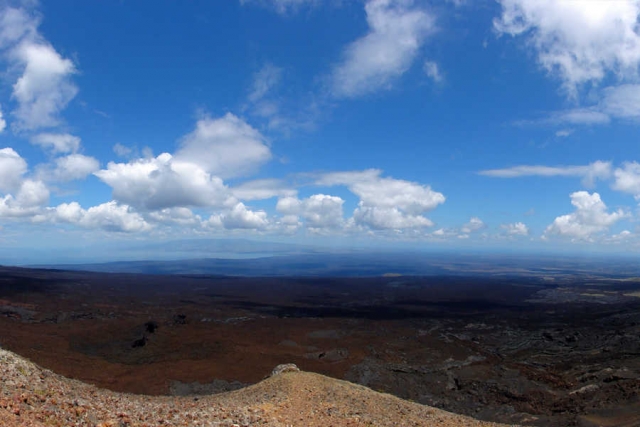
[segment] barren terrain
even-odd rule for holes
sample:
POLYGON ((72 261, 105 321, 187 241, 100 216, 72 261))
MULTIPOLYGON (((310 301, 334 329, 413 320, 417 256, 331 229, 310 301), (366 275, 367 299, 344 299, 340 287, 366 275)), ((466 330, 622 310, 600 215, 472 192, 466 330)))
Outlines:
POLYGON ((298 425, 312 427, 339 426, 415 426, 436 425, 442 427, 500 427, 496 424, 480 421, 403 400, 387 394, 381 394, 364 387, 310 373, 299 372, 294 365, 280 365, 269 379, 234 392, 198 397, 153 397, 110 392, 56 375, 4 350, 0 350, 0 422, 3 427, 79 426, 120 427, 191 426, 231 427, 260 425, 278 427, 298 425))
POLYGON ((541 426, 640 426, 640 302, 638 281, 585 276, 567 277, 414 277, 400 276, 364 278, 240 278, 205 276, 154 276, 36 270, 5 268, 0 271, 0 344, 52 371, 115 391, 156 395, 189 395, 221 392, 260 382, 275 365, 291 362, 307 371, 347 380, 406 399, 483 420, 541 426))

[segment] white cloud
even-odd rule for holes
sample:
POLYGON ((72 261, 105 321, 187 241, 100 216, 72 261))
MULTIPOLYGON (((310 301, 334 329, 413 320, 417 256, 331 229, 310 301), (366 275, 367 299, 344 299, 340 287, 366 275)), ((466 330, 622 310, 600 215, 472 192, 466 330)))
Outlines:
POLYGON ((148 213, 147 219, 153 222, 167 224, 176 224, 184 226, 189 225, 199 225, 202 221, 200 216, 194 214, 190 209, 182 207, 174 207, 172 208, 168 208, 148 213))
POLYGON ((604 111, 613 116, 626 119, 640 119, 640 85, 636 84, 626 84, 614 87, 609 87, 605 89, 601 107, 604 111))
POLYGON ((399 230, 409 228, 429 227, 433 225, 432 221, 421 215, 409 214, 396 207, 379 207, 365 206, 361 204, 354 212, 353 217, 356 223, 370 228, 374 230, 384 230, 388 229, 399 230))
POLYGON ((139 232, 151 230, 151 225, 147 223, 141 215, 133 211, 129 206, 121 205, 114 201, 112 201, 84 210, 77 202, 65 203, 54 208, 50 208, 49 212, 54 222, 66 222, 88 228, 96 228, 112 232, 139 232))
POLYGON ((317 179, 315 184, 327 186, 343 185, 360 198, 358 206, 354 212, 353 218, 357 224, 373 229, 396 229, 426 227, 431 226, 432 222, 421 214, 433 209, 445 201, 445 197, 441 193, 433 191, 431 187, 408 181, 380 177, 381 171, 377 170, 365 170, 367 171, 327 173, 317 179))
MULTIPOLYGON (((182 138, 180 147, 174 156, 166 152, 158 156, 133 160, 127 163, 110 162, 105 169, 95 172, 95 175, 113 189, 113 198, 122 203, 144 210, 156 210, 177 207, 222 207, 235 202, 232 194, 221 178, 235 176, 251 171, 271 157, 271 153, 264 137, 256 130, 234 115, 228 114, 218 119, 205 118, 198 121, 194 131, 182 138)), ((236 189, 236 193, 249 199, 256 199, 270 191, 268 182, 254 183, 236 189)))
POLYGON ((40 175, 43 179, 47 180, 65 182, 75 180, 80 180, 85 178, 89 175, 99 170, 100 165, 97 159, 77 153, 55 159, 53 167, 45 167, 40 170, 40 175))
POLYGON ((483 229, 485 226, 484 222, 479 218, 477 217, 472 217, 469 222, 463 225, 462 229, 461 227, 461 232, 467 234, 483 229))
POLYGON ((232 114, 228 113, 224 116, 217 119, 205 118, 198 121, 194 131, 182 138, 180 147, 175 156, 176 161, 188 162, 197 165, 203 170, 219 177, 226 178, 239 176, 255 170, 260 165, 271 159, 271 152, 265 137, 241 119, 232 114))
POLYGON ((48 202, 49 196, 49 192, 42 181, 27 179, 21 183, 19 188, 15 197, 9 193, 0 199, 0 217, 23 217, 32 216, 38 213, 44 205, 48 202))
POLYGON ((562 129, 555 132, 556 137, 563 138, 565 138, 571 135, 574 131, 571 129, 562 129))
POLYGON ((501 169, 486 170, 478 172, 481 175, 500 178, 514 178, 526 176, 531 176, 554 177, 558 176, 567 177, 581 177, 585 186, 592 186, 597 179, 608 179, 611 175, 611 162, 597 161, 585 166, 564 166, 554 167, 538 165, 522 165, 501 169))
POLYGON ((0 195, 0 217, 25 217, 34 215, 48 202, 49 196, 49 191, 46 186, 42 181, 36 179, 26 178, 25 175, 28 171, 28 166, 26 162, 16 151, 11 148, 0 149, 0 193, 4 193, 4 197, 0 195))
POLYGON ((5 48, 15 44, 23 38, 31 40, 39 37, 37 30, 40 21, 33 16, 27 14, 25 10, 9 7, 5 7, 0 14, 0 47, 5 48))
POLYGON ((297 191, 292 189, 284 182, 278 179, 260 179, 258 180, 248 181, 229 189, 232 195, 238 199, 243 200, 260 200, 269 199, 275 197, 291 197, 296 195, 297 191))
POLYGON ((278 131, 288 136, 293 130, 313 128, 317 113, 314 101, 309 101, 299 105, 295 108, 283 101, 276 91, 283 78, 283 69, 267 62, 258 72, 254 74, 247 98, 247 103, 243 108, 250 114, 260 120, 266 121, 265 125, 267 129, 278 131))
POLYGON ((640 59, 640 39, 638 23, 640 12, 640 0, 620 1, 616 0, 604 1, 580 0, 565 1, 549 0, 499 0, 502 6, 501 18, 494 20, 494 28, 501 34, 526 37, 528 42, 536 51, 540 65, 548 72, 559 77, 563 82, 564 89, 572 96, 576 96, 580 85, 587 83, 599 83, 611 72, 620 79, 636 79, 640 59))
POLYGON ((16 201, 21 207, 35 207, 42 206, 48 202, 49 196, 49 192, 45 185, 42 181, 38 181, 27 179, 22 184, 17 194, 16 201))
POLYGON ((365 9, 369 32, 363 37, 350 44, 345 50, 342 62, 335 67, 331 76, 331 86, 333 94, 338 97, 354 97, 387 88, 394 80, 406 72, 412 65, 427 37, 434 29, 434 18, 425 10, 413 6, 413 0, 368 0, 365 5, 365 9))
POLYGON ((5 129, 7 124, 5 119, 4 118, 3 112, 0 109, 0 133, 4 132, 5 129))
POLYGON ((431 233, 432 236, 441 237, 445 237, 448 233, 449 235, 448 231, 443 228, 441 228, 436 230, 431 233))
POLYGON ((155 210, 173 207, 200 206, 221 206, 230 196, 227 188, 219 177, 213 176, 195 164, 177 160, 166 152, 154 158, 137 159, 128 163, 119 163, 109 162, 106 168, 94 174, 113 189, 113 198, 118 201, 144 210, 155 210))
POLYGON ((130 148, 122 144, 118 143, 116 143, 113 147, 113 152, 120 157, 125 157, 129 156, 132 152, 133 150, 130 148))
POLYGON ((611 120, 609 115, 593 107, 589 108, 577 108, 553 113, 547 121, 551 123, 567 123, 577 125, 597 125, 608 124, 611 120))
POLYGON ((616 168, 614 172, 614 182, 612 186, 613 189, 619 191, 634 195, 638 199, 640 199, 640 164, 636 162, 625 162, 621 168, 616 168))
POLYGON ((77 71, 71 60, 62 57, 37 31, 39 20, 29 15, 25 10, 6 7, 0 13, 0 44, 4 49, 4 55, 10 63, 10 69, 21 73, 14 85, 12 97, 19 103, 13 114, 16 118, 15 127, 19 130, 33 130, 55 126, 60 123, 59 114, 75 96, 78 90, 71 80, 71 76, 77 71))
POLYGON ((251 89, 247 99, 251 102, 255 103, 263 99, 273 88, 279 84, 282 78, 283 69, 267 62, 254 76, 251 89))
POLYGON ((529 235, 529 229, 527 225, 521 222, 515 222, 517 223, 505 224, 501 225, 501 227, 508 235, 513 236, 525 236, 529 235))
POLYGON ((544 236, 555 234, 572 238, 574 240, 591 240, 592 235, 605 231, 613 224, 626 216, 625 211, 620 210, 610 213, 607 212, 607 207, 601 199, 599 194, 595 192, 591 194, 585 191, 579 191, 571 194, 571 203, 577 209, 572 213, 558 217, 545 229, 544 236))
POLYGON ((265 229, 269 224, 266 211, 254 211, 247 208, 244 204, 240 202, 227 212, 219 216, 219 219, 223 227, 227 229, 265 229))
POLYGON ((96 228, 100 228, 107 231, 124 232, 137 232, 150 230, 151 226, 143 219, 141 215, 135 212, 128 206, 124 205, 120 205, 114 201, 111 201, 100 205, 89 208, 85 213, 79 224, 86 227, 96 228))
POLYGON ((7 192, 14 190, 19 187, 20 183, 22 182, 23 176, 27 171, 27 163, 16 151, 11 148, 0 149, 0 191, 7 192))
POLYGON ((272 225, 273 229, 283 234, 287 234, 289 235, 294 234, 304 225, 299 219, 298 215, 284 215, 281 217, 276 219, 272 225))
POLYGON ((49 210, 52 215, 52 220, 55 222, 79 223, 86 213, 86 211, 76 202, 72 202, 70 203, 65 203, 61 204, 54 208, 50 208, 49 210))
POLYGON ((41 133, 34 136, 30 139, 31 143, 35 144, 47 149, 51 149, 55 153, 73 153, 79 150, 81 141, 79 137, 69 134, 41 133))
POLYGON ((344 200, 340 197, 321 194, 316 194, 301 200, 295 197, 287 197, 279 199, 275 209, 286 216, 304 218, 307 228, 329 228, 336 229, 341 227, 344 221, 343 214, 343 208, 344 200))
POLYGON ((620 233, 612 235, 604 239, 604 242, 607 243, 614 244, 618 244, 623 242, 628 243, 631 239, 635 239, 636 235, 628 230, 624 230, 620 232, 620 233))
POLYGON ((524 125, 531 124, 547 124, 560 125, 564 124, 589 126, 594 125, 605 125, 610 123, 613 118, 638 121, 640 118, 640 84, 623 84, 616 86, 610 86, 596 91, 592 94, 599 99, 596 104, 588 107, 581 107, 560 111, 553 112, 546 118, 539 120, 524 120, 518 121, 515 123, 524 125))
POLYGON ((433 61, 426 60, 423 65, 423 69, 426 75, 432 79, 436 83, 442 83, 444 80, 444 76, 443 76, 437 63, 433 61))
POLYGON ((249 3, 257 3, 268 6, 272 8, 278 13, 284 15, 290 13, 295 12, 304 6, 309 5, 313 5, 317 4, 320 0, 239 0, 242 5, 249 3))

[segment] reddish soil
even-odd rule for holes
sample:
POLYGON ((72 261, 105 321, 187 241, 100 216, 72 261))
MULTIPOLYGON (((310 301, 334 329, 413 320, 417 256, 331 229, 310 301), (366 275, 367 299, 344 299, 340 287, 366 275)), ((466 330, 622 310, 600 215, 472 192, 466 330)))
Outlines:
POLYGON ((584 299, 581 280, 556 285, 535 278, 499 279, 464 277, 388 277, 355 279, 249 278, 119 275, 11 269, 0 269, 0 345, 57 373, 116 391, 155 395, 195 393, 230 390, 260 381, 279 363, 296 363, 300 369, 354 382, 407 399, 486 420, 544 426, 591 425, 593 419, 605 425, 625 426, 611 414, 625 412, 625 420, 640 416, 640 299, 623 295, 638 283, 602 283, 609 293, 605 304, 584 299), (580 289, 574 302, 570 289, 580 289))

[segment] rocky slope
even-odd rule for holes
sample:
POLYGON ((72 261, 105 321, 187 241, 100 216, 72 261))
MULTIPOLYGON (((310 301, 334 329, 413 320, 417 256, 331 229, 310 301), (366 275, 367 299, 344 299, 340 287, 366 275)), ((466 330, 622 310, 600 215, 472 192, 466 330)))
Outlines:
POLYGON ((153 397, 112 392, 62 377, 40 367, 13 353, 0 349, 0 425, 7 427, 54 426, 249 426, 257 425, 274 426, 494 426, 498 424, 479 421, 376 392, 365 387, 315 374, 298 371, 292 367, 276 370, 271 377, 255 385, 232 392, 209 396, 153 397))

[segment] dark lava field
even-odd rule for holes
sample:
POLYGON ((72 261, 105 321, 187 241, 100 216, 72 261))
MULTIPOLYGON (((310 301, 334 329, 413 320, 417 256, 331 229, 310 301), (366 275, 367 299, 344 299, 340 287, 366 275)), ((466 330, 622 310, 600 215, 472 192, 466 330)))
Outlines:
POLYGON ((222 392, 260 381, 279 363, 294 363, 303 369, 358 383, 411 400, 485 420, 540 426, 640 426, 640 279, 582 275, 497 277, 463 276, 340 278, 249 278, 213 276, 112 274, 11 268, 0 268, 0 345, 62 375, 118 391, 149 394, 196 394, 222 392))

